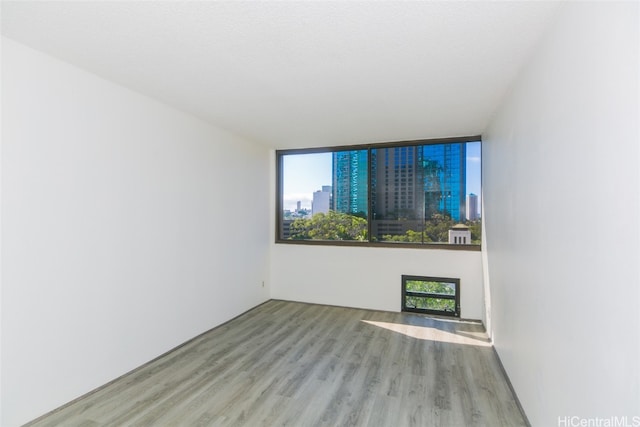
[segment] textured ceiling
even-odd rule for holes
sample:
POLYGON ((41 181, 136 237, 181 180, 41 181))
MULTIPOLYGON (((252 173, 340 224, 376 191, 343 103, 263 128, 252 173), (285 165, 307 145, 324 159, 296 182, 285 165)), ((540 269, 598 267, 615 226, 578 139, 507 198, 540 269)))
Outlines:
POLYGON ((554 2, 267 2, 158 2, 154 1, 126 2, 101 1, 85 2, 58 2, 2 1, 2 33, 8 37, 207 120, 216 125, 276 148, 304 147, 481 134, 498 104, 558 9, 554 2))

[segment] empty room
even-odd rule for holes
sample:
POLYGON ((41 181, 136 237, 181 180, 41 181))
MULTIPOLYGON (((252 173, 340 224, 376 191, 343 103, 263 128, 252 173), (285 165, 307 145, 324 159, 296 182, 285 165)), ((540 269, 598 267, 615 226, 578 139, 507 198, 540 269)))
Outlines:
POLYGON ((330 1, 1 1, 0 302, 0 424, 4 426, 536 426, 640 426, 640 7, 638 2, 330 1))

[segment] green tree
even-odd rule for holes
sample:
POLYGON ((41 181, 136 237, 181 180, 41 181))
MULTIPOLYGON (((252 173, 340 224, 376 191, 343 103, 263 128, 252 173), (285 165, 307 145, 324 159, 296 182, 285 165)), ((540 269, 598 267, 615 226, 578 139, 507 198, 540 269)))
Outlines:
POLYGON ((467 221, 465 224, 468 226, 471 233, 471 240, 473 244, 480 244, 481 242, 481 223, 480 219, 475 221, 467 221))
MULTIPOLYGON (((383 235, 380 241, 415 243, 447 243, 449 230, 453 226, 457 223, 446 214, 436 213, 431 216, 424 224, 424 236, 422 231, 407 230, 405 234, 399 235, 383 235)), ((471 243, 476 244, 481 244, 481 220, 464 222, 465 225, 468 226, 471 233, 471 243)))
POLYGON ((400 242, 417 243, 430 242, 429 237, 423 234, 421 231, 407 230, 404 235, 383 235, 382 239, 383 241, 400 242))
POLYGON ((425 223, 425 235, 429 238, 431 242, 448 242, 448 234, 449 230, 455 223, 451 217, 447 215, 439 213, 434 213, 425 223))
POLYGON ((291 224, 289 240, 352 240, 363 241, 367 240, 367 220, 360 217, 333 211, 326 213, 320 213, 315 215, 309 219, 297 219, 291 224))
MULTIPOLYGON (((414 308, 445 311, 455 311, 455 300, 434 297, 406 296, 406 306, 414 308)), ((451 295, 455 295, 455 289, 450 284, 436 281, 412 280, 406 281, 406 290, 413 292, 422 292, 432 294, 451 295)))

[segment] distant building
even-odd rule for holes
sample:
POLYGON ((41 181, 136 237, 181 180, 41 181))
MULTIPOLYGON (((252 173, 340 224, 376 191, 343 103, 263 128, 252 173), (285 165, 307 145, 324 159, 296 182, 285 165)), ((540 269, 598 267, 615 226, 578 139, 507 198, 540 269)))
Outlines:
POLYGON ((296 213, 297 212, 301 210, 301 201, 297 201, 296 213))
POLYGON ((457 224, 449 229, 448 236, 448 244, 471 244, 471 233, 468 227, 462 224, 457 224))
POLYGON ((294 220, 283 220, 282 222, 281 239, 285 240, 289 239, 290 235, 290 231, 291 225, 292 224, 294 220))
POLYGON ((330 204, 329 209, 331 210, 335 210, 333 200, 333 195, 332 188, 334 188, 330 185, 325 185, 323 186, 322 187, 322 192, 327 192, 331 194, 330 200, 330 204))
POLYGON ((467 219, 470 221, 474 221, 479 219, 478 206, 478 197, 475 193, 470 193, 468 197, 468 204, 467 219))
POLYGON ((331 207, 331 186, 323 186, 321 191, 317 191, 313 193, 312 212, 312 217, 319 213, 328 213, 331 207))

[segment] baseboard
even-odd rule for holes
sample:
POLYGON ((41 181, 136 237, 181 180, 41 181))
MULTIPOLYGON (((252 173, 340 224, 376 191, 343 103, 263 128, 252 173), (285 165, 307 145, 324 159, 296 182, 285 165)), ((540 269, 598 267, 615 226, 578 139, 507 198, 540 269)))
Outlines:
POLYGON ((499 366, 511 392, 512 393, 518 408, 527 426, 531 427, 531 424, 524 410, 516 392, 506 371, 499 355, 494 345, 492 345, 493 351, 498 361, 499 366))

